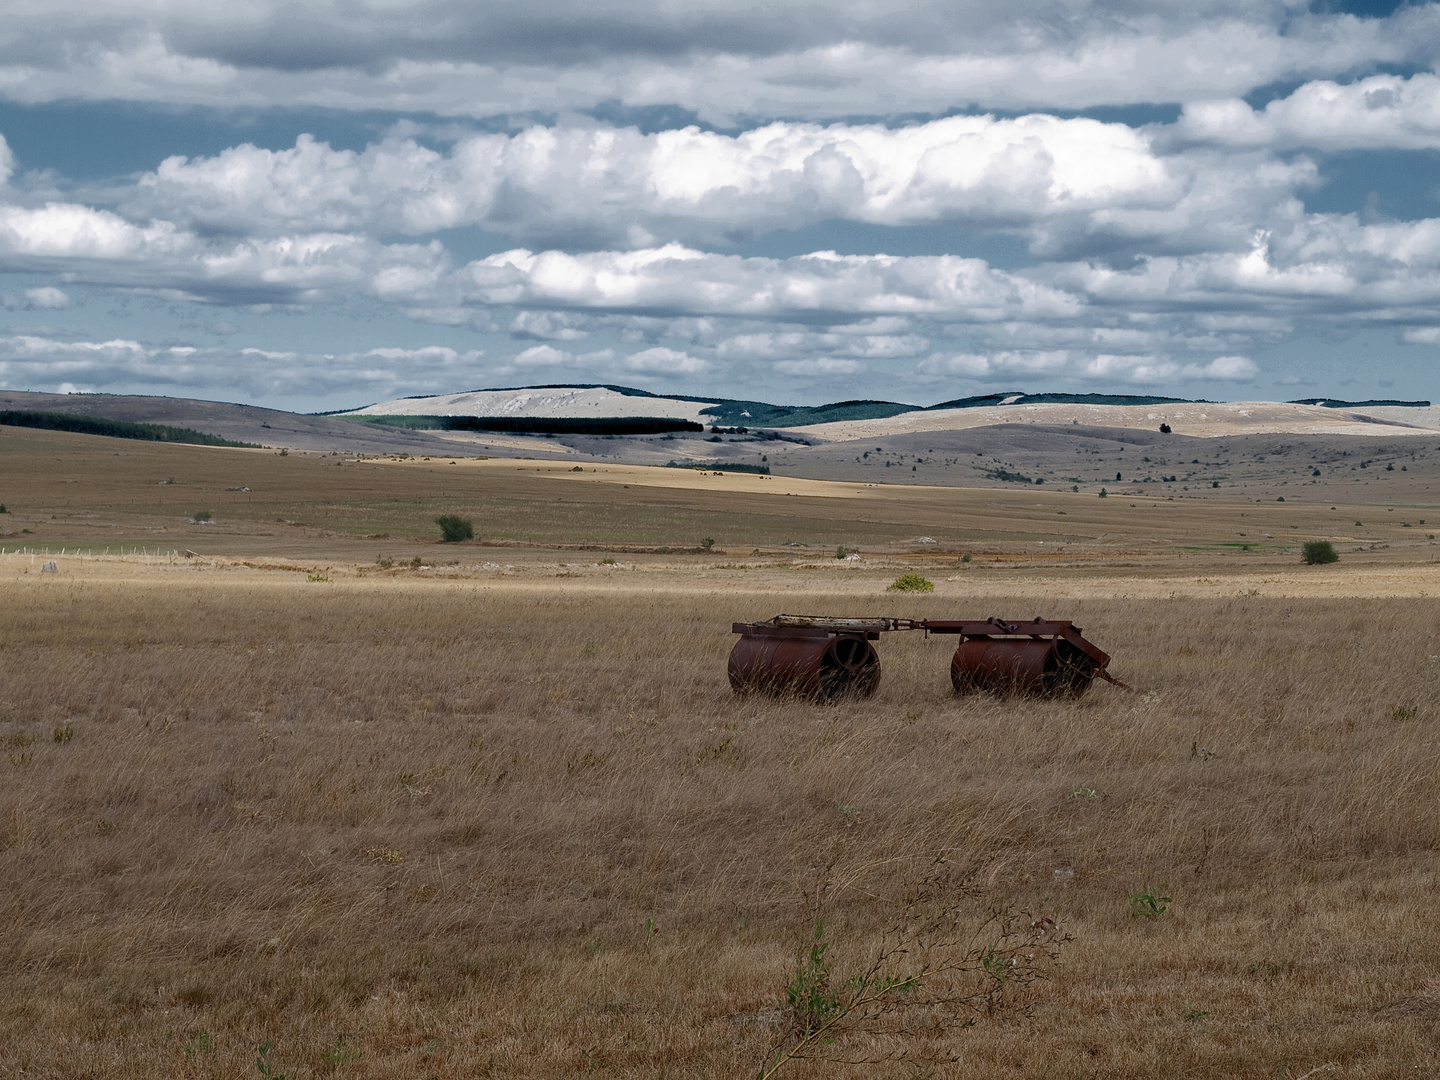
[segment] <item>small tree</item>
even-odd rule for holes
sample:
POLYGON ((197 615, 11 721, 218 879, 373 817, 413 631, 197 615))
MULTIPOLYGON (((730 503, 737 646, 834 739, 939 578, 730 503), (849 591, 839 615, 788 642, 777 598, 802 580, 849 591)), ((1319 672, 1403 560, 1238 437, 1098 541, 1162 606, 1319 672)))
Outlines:
POLYGON ((474 538, 473 521, 451 514, 438 517, 434 521, 440 528, 442 536, 442 542, 453 543, 474 538))
POLYGON ((1302 546, 1302 558, 1305 564, 1312 565, 1327 564, 1337 562, 1339 557, 1331 541, 1312 540, 1304 542, 1302 546))

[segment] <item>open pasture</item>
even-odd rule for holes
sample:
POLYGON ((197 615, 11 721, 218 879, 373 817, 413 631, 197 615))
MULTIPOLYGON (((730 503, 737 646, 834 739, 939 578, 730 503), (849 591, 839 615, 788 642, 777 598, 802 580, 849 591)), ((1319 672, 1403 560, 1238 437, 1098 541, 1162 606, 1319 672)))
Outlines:
MULTIPOLYGON (((1440 505, 1429 488, 1409 490, 1404 499, 1363 487, 1336 502, 1333 494, 1283 502, 1085 494, 1035 487, 978 489, 874 484, 632 466, 513 459, 365 457, 150 444, 63 433, 0 428, 0 547, 102 554, 136 549, 361 563, 439 555, 418 545, 438 539, 435 516, 453 513, 476 521, 476 545, 445 548, 446 563, 497 562, 496 547, 507 549, 503 562, 553 562, 566 553, 638 556, 648 565, 693 553, 708 538, 727 560, 758 558, 765 567, 825 562, 840 545, 874 560, 918 559, 943 569, 965 554, 982 563, 1041 563, 1114 572, 1117 563, 1147 570, 1290 569, 1303 539, 1332 539, 1353 566, 1407 565, 1436 559, 1440 505)), ((715 564, 709 556, 680 564, 696 568, 715 564)))
POLYGON ((1377 539, 1344 543, 1338 565, 1303 569, 1277 530, 1327 520, 1300 506, 1190 506, 1096 499, 997 504, 1002 493, 872 489, 828 497, 647 485, 596 474, 544 477, 535 464, 358 464, 252 452, 144 447, 36 432, 23 452, 5 432, 7 519, 7 546, 85 548, 43 576, 24 553, 0 555, 0 969, 0 1074, 250 1076, 263 1043, 273 1070, 295 1076, 754 1076, 785 1029, 783 1001, 821 902, 833 988, 874 959, 888 929, 922 927, 921 883, 960 920, 959 956, 998 942, 992 913, 1047 927, 1028 988, 975 966, 958 981, 982 1002, 839 1038, 826 1052, 846 1060, 902 1055, 887 1066, 791 1061, 777 1076, 905 1076, 958 1054, 975 1076, 1111 1077, 1435 1074, 1440 936, 1432 917, 1440 827, 1434 706, 1440 671, 1436 570, 1426 534, 1371 505, 1377 539), (951 694, 946 640, 892 634, 879 643, 886 674, 874 698, 830 706, 732 696, 723 678, 730 623, 782 611, 1074 618, 1137 692, 1098 685, 1079 701, 1019 702, 951 694), (504 546, 423 544, 436 512, 464 512, 493 540, 505 520, 504 546), (885 594, 896 567, 917 564, 938 581, 934 596, 885 594), (865 558, 841 564, 831 548, 859 535, 865 558), (186 524, 199 498, 212 503, 216 526, 186 524), (1227 546, 1240 529, 1262 532, 1253 551, 1227 546), (139 543, 197 558, 117 553, 139 543), (926 521, 941 553, 910 545, 926 521), (1070 537, 1068 560, 1038 549, 1070 537), (705 536, 725 551, 684 551, 705 536))

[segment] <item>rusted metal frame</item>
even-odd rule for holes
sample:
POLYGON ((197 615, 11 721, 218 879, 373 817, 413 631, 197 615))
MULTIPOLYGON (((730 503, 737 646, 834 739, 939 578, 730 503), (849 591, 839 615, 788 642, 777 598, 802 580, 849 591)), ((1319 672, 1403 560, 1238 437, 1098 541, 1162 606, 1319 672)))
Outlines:
POLYGON ((788 638, 826 638, 840 636, 849 636, 862 637, 872 641, 879 640, 880 632, 876 630, 833 629, 821 627, 807 627, 775 626, 769 623, 733 623, 732 633, 750 636, 788 638))

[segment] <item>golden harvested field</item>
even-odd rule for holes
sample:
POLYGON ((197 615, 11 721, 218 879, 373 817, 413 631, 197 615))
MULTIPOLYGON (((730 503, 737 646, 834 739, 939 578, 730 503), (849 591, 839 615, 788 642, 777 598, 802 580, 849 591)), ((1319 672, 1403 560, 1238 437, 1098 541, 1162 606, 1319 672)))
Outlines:
POLYGON ((1062 493, 827 487, 824 496, 769 494, 724 477, 568 473, 537 462, 389 463, 136 444, 2 430, 0 595, 0 1076, 241 1076, 284 1073, 291 1077, 660 1076, 785 1076, 1266 1077, 1396 1077, 1440 1074, 1440 930, 1432 916, 1440 827, 1434 704, 1440 683, 1440 568, 1418 507, 1099 500, 1062 493), (732 623, 787 611, 945 617, 1074 618, 1136 693, 1098 684, 1081 700, 1036 702, 952 695, 946 639, 894 634, 878 642, 886 672, 874 698, 831 705, 732 696, 723 676, 732 623), (777 1061, 770 1051, 796 1045, 786 984, 837 1025, 819 1060, 777 1061), (913 975, 922 961, 933 966, 888 1012, 856 1005, 856 976, 913 975), (432 518, 448 511, 475 518, 479 542, 437 546, 432 518), (1315 536, 1336 539, 1340 563, 1304 568, 1293 547, 1315 536), (901 568, 935 578, 934 595, 886 594, 901 568), (814 940, 817 904, 828 949, 795 985, 814 940), (885 954, 893 930, 912 951, 885 954))

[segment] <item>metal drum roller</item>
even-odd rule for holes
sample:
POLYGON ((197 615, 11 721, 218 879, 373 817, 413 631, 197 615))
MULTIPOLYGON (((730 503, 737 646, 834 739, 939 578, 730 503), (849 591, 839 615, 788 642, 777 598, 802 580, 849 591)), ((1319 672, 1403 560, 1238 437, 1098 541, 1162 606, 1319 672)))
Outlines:
POLYGON ((803 697, 826 701, 844 697, 870 697, 878 686, 881 670, 878 654, 870 642, 879 637, 876 632, 796 626, 774 626, 762 624, 735 624, 734 631, 741 635, 731 652, 727 670, 732 689, 738 693, 756 692, 803 697))
POLYGON ((951 661, 951 681, 957 692, 983 691, 1041 697, 1079 696, 1089 688, 1097 666, 1091 659, 1062 638, 1008 639, 975 638, 963 640, 957 648, 951 661))
POLYGON ((734 691, 791 694, 825 700, 844 696, 867 697, 875 691, 880 675, 879 658, 872 644, 885 631, 921 630, 927 634, 957 635, 961 640, 951 662, 951 681, 957 693, 974 691, 1048 697, 1079 697, 1097 677, 1129 690, 1125 684, 1108 673, 1109 655, 1084 638, 1081 629, 1069 621, 1036 620, 1012 622, 993 617, 987 620, 921 620, 889 617, 849 618, 781 614, 764 623, 735 623, 732 632, 742 635, 729 656, 729 680, 734 691))

